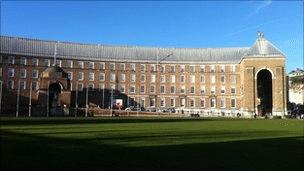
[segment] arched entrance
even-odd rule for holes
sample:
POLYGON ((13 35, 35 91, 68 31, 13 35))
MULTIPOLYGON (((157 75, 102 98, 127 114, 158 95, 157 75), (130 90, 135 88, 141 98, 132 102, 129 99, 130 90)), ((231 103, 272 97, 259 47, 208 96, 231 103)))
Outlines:
POLYGON ((49 87, 49 100, 50 114, 54 115, 59 114, 63 113, 62 112, 62 108, 59 100, 59 96, 61 92, 61 88, 62 89, 59 83, 52 83, 49 87))
POLYGON ((272 95, 272 75, 270 71, 266 69, 263 69, 259 71, 257 75, 257 96, 259 101, 258 108, 258 115, 261 116, 265 116, 266 113, 272 113, 272 100, 273 102, 272 95))

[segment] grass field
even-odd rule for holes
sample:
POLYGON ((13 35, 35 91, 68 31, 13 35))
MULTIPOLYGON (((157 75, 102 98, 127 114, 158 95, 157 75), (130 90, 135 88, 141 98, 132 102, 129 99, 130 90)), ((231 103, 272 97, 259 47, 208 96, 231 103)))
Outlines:
POLYGON ((286 170, 291 171, 304 170, 303 120, 253 120, 231 119, 174 119, 118 118, 24 118, 1 118, 1 170, 93 170, 195 170, 286 170))

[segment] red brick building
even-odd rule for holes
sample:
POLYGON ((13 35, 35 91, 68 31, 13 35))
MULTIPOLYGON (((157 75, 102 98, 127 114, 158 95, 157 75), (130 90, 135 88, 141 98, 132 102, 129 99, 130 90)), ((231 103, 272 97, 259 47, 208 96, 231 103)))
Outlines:
POLYGON ((118 98, 122 102, 121 107, 139 106, 149 111, 161 111, 174 112, 187 115, 191 113, 198 113, 204 116, 223 116, 234 117, 238 113, 246 117, 252 117, 255 113, 261 115, 268 113, 281 116, 286 113, 285 56, 282 52, 260 34, 258 38, 252 47, 231 48, 159 48, 124 46, 113 46, 50 41, 15 37, 1 36, 0 57, 1 114, 36 115, 42 115, 62 113, 64 109, 66 113, 74 113, 76 108, 111 108, 118 98))

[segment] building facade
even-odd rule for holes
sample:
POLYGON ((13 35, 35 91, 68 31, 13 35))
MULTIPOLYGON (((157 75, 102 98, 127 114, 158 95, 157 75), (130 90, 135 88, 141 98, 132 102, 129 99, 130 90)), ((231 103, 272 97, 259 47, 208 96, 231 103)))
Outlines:
POLYGON ((139 106, 149 111, 169 111, 187 115, 191 113, 198 113, 203 116, 223 116, 234 117, 238 114, 244 117, 253 117, 255 113, 261 116, 268 114, 283 116, 286 112, 285 55, 265 38, 263 34, 259 35, 252 47, 230 48, 154 48, 142 47, 97 45, 50 41, 5 36, 1 36, 0 62, 1 94, 1 114, 15 113, 20 115, 35 114, 47 114, 55 113, 64 108, 69 110, 77 108, 89 109, 93 107, 104 108, 112 108, 116 100, 121 99, 121 107, 139 106))
POLYGON ((288 87, 289 87, 288 92, 288 99, 290 103, 301 104, 303 105, 304 103, 304 70, 298 68, 295 70, 291 71, 288 75, 289 80, 288 83, 289 84, 288 87))

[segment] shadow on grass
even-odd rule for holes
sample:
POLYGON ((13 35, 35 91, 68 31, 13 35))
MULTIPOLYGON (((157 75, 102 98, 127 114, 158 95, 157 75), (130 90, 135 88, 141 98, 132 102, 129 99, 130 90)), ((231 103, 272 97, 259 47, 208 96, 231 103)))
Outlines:
POLYGON ((117 123, 121 124, 122 123, 146 123, 167 122, 180 122, 201 121, 210 121, 215 120, 217 119, 205 118, 198 118, 200 119, 194 118, 156 118, 158 117, 153 118, 149 118, 145 117, 141 118, 128 117, 112 118, 114 117, 102 118, 86 118, 80 117, 76 118, 72 117, 63 117, 35 118, 36 117, 28 118, 17 118, 4 117, 0 118, 0 124, 3 125, 33 125, 54 124, 89 124, 106 123, 104 124, 111 123, 109 124, 117 123))
MULTIPOLYGON (((193 144, 171 145, 143 147, 131 147, 98 143, 89 139, 56 138, 46 137, 29 134, 1 131, 1 170, 87 170, 171 170, 290 170, 294 171, 299 170, 303 170, 303 149, 303 137, 274 138, 225 142, 213 143, 199 143, 193 144)), ((117 137, 118 142, 121 137, 117 137)))

